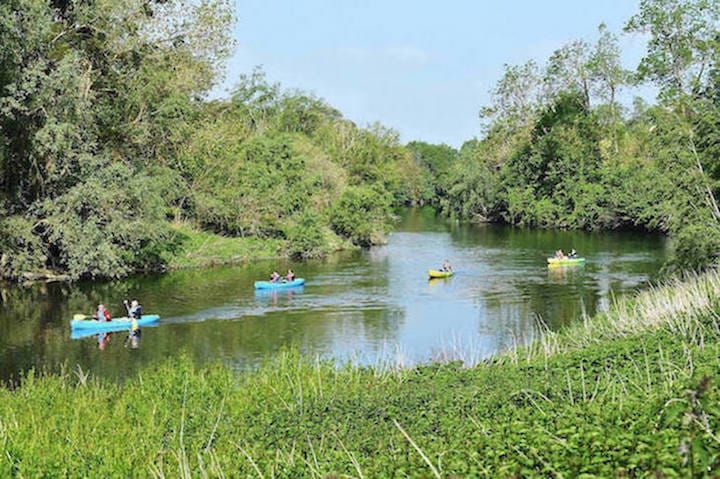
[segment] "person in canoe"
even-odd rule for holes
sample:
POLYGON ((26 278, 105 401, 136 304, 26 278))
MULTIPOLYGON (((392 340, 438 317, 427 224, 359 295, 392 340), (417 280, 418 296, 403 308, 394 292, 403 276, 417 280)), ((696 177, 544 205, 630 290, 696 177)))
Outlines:
POLYGON ((568 258, 573 259, 578 258, 577 253, 575 249, 571 249, 571 251, 568 256, 568 258))
POLYGON ((287 274, 285 278, 287 282, 291 282, 294 281, 295 277, 295 275, 292 269, 288 269, 288 270, 287 274))
POLYGON ((555 252, 555 258, 560 259, 565 259, 566 257, 562 249, 560 249, 555 252))
POLYGON ((112 318, 109 312, 103 304, 99 304, 96 312, 93 316, 93 320, 100 321, 111 321, 112 318))
POLYGON ((130 304, 127 300, 123 301, 128 313, 128 318, 133 319, 141 319, 142 315, 142 307, 135 298, 130 304))
POLYGON ((278 272, 277 271, 273 271, 272 275, 271 273, 270 282, 273 283, 278 283, 280 279, 280 276, 278 272))
POLYGON ((447 272, 453 272, 453 269, 448 259, 445 259, 441 268, 440 271, 447 272))

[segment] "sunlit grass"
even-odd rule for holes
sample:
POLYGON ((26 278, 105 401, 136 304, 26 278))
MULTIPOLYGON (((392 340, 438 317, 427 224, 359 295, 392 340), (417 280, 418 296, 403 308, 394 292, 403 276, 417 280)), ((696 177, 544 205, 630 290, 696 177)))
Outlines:
POLYGON ((693 275, 645 290, 634 296, 616 299, 608 311, 591 318, 585 317, 567 328, 558 332, 551 331, 538 323, 538 333, 530 344, 515 348, 498 359, 511 358, 517 360, 523 355, 526 361, 540 357, 546 357, 575 349, 581 349, 590 345, 662 330, 678 335, 692 343, 702 345, 706 335, 711 334, 718 335, 720 331, 717 312, 720 308, 720 272, 715 270, 699 275, 693 275))
POLYGON ((179 222, 173 224, 173 229, 180 239, 179 248, 165 259, 169 268, 203 267, 262 259, 271 259, 285 255, 286 242, 278 239, 261 239, 254 237, 228 237, 205 231, 198 231, 188 224, 179 222))

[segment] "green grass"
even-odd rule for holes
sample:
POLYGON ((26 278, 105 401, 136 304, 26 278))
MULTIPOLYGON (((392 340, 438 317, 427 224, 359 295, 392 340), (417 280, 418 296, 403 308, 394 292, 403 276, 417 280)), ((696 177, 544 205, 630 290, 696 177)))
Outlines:
POLYGON ((245 477, 278 478, 319 477, 705 477, 720 468, 720 330, 718 326, 718 273, 712 273, 646 292, 633 300, 616 304, 608 314, 587 320, 561 333, 546 333, 528 348, 518 348, 472 368, 457 362, 436 363, 408 369, 385 363, 372 367, 342 366, 305 357, 293 350, 280 354, 259 369, 239 374, 221 366, 197 369, 187 360, 174 360, 140 372, 122 385, 87 377, 79 370, 51 376, 29 375, 18 389, 0 391, 0 477, 95 477, 245 477))
POLYGON ((182 268, 203 267, 255 260, 270 259, 286 256, 286 242, 278 239, 261 239, 254 237, 228 237, 204 231, 199 231, 184 223, 174 223, 173 229, 180 239, 178 248, 174 253, 164 258, 169 268, 174 269, 182 268))

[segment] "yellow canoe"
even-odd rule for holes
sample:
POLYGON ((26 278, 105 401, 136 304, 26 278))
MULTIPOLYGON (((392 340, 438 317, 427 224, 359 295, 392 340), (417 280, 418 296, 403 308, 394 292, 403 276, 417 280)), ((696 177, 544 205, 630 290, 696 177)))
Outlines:
POLYGON ((455 272, 449 271, 428 270, 428 274, 430 278, 446 278, 451 277, 454 273, 455 272))
POLYGON ((585 258, 547 258, 547 263, 550 265, 564 265, 581 264, 586 262, 585 258))

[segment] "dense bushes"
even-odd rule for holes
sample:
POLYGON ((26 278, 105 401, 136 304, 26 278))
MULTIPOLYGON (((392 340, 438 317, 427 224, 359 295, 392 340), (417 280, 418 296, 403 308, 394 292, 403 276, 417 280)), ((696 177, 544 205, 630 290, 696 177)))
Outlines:
POLYGON ((388 194, 373 188, 363 187, 348 187, 331 210, 330 218, 331 226, 336 233, 350 239, 361 246, 367 246, 379 243, 382 239, 390 214, 391 199, 388 194))
MULTIPOLYGON (((369 245, 382 241, 384 229, 391 220, 389 205, 405 202, 418 191, 419 170, 399 143, 397 134, 376 124, 363 130, 347 120, 322 100, 300 92, 288 92, 266 81, 261 70, 240 77, 230 99, 209 102, 201 99, 211 86, 228 49, 231 20, 230 5, 223 0, 110 2, 103 0, 79 3, 58 2, 42 5, 26 0, 13 0, 0 6, 0 207, 4 214, 0 222, 0 277, 16 278, 26 271, 48 269, 79 277, 119 277, 134 271, 177 263, 171 256, 178 243, 171 221, 226 236, 285 243, 285 251, 297 257, 316 257, 347 244, 369 245), (339 201, 351 208, 352 228, 335 205, 339 201), (357 205, 352 191, 365 192, 357 205)), ((186 247, 194 242, 179 240, 186 247)))

